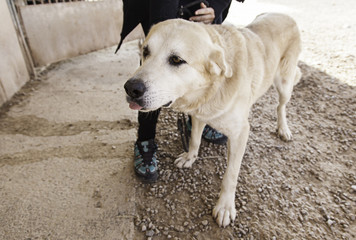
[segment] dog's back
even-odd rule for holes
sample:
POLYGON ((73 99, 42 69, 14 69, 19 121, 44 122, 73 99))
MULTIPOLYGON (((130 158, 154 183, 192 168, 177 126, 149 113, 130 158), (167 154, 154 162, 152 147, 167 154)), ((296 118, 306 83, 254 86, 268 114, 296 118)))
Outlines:
POLYGON ((263 13, 265 14, 258 15, 254 21, 245 27, 256 34, 261 38, 263 42, 266 42, 265 46, 270 45, 270 42, 267 43, 267 41, 273 41, 273 43, 278 44, 290 45, 293 41, 300 47, 301 43, 299 30, 296 23, 293 18, 287 15, 280 13, 263 13))
POLYGON ((301 50, 301 42, 300 33, 296 23, 290 16, 279 13, 267 13, 257 16, 255 20, 244 29, 253 33, 254 33, 262 44, 259 48, 265 59, 264 77, 263 82, 258 89, 255 89, 255 101, 269 88, 272 83, 278 85, 280 81, 286 81, 291 82, 294 86, 299 80, 301 75, 298 67, 296 67, 301 50))

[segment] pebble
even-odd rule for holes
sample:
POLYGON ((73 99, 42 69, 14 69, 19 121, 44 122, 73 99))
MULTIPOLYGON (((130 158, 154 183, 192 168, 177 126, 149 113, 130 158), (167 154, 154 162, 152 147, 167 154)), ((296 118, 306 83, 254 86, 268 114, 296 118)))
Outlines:
POLYGON ((183 226, 179 226, 175 228, 178 232, 183 232, 184 231, 184 227, 183 226))
MULTIPOLYGON (((325 227, 329 226, 333 228, 348 228, 347 222, 343 223, 336 219, 338 213, 323 200, 330 196, 335 189, 331 188, 326 191, 319 189, 318 183, 314 186, 289 179, 300 178, 302 172, 316 178, 317 174, 312 174, 319 172, 321 178, 326 177, 324 173, 311 165, 319 165, 319 160, 316 156, 326 157, 324 151, 319 151, 317 142, 313 151, 305 150, 312 146, 317 139, 310 138, 309 142, 301 145, 306 153, 293 153, 289 150, 294 150, 294 144, 299 145, 300 141, 284 144, 278 143, 275 152, 276 143, 270 143, 275 139, 267 139, 266 145, 271 151, 263 147, 265 140, 260 140, 261 133, 255 132, 250 137, 250 144, 254 148, 248 148, 243 161, 236 194, 236 209, 240 214, 238 219, 230 226, 225 229, 221 239, 229 239, 226 234, 234 233, 245 239, 253 239, 253 221, 261 222, 275 214, 279 216, 290 216, 297 218, 302 224, 311 224, 311 220, 316 212, 321 213, 324 218, 325 227), (252 158, 263 159, 268 155, 283 165, 281 169, 264 170, 269 162, 261 162, 258 168, 251 164, 252 158), (297 160, 303 167, 295 165, 292 161, 282 161, 283 155, 290 160, 297 160), (259 210, 256 215, 251 215, 251 211, 259 210), (291 191, 286 193, 280 193, 281 189, 291 191), (275 205, 280 206, 280 211, 275 210, 275 205), (251 194, 259 196, 250 198, 251 194), (306 170, 310 167, 312 171, 306 170), (249 182, 253 178, 254 182, 249 182)), ((226 169, 226 147, 222 150, 217 150, 217 146, 205 144, 199 156, 199 164, 195 163, 193 169, 177 169, 173 163, 176 156, 181 150, 174 146, 172 139, 174 134, 174 130, 167 130, 168 125, 161 134, 165 139, 160 142, 162 152, 158 152, 161 166, 160 181, 151 186, 141 185, 140 190, 148 198, 143 217, 138 229, 142 226, 142 230, 147 237, 155 238, 159 236, 169 239, 179 238, 184 239, 185 234, 193 234, 192 239, 198 239, 202 233, 215 238, 219 228, 211 216, 212 209, 219 197, 219 188, 221 183, 218 179, 223 176, 226 169), (218 154, 223 157, 212 158, 218 154), (153 222, 146 220, 150 217, 153 222)), ((336 194, 340 200, 337 204, 344 206, 351 203, 350 199, 356 190, 355 182, 351 182, 346 188, 349 195, 336 194)), ((355 220, 355 215, 350 214, 351 207, 348 207, 347 221, 355 220)), ((303 131, 295 129, 296 136, 302 135, 303 131)), ((260 131, 266 131, 263 124, 260 131)), ((167 126, 171 120, 167 117, 167 126)), ((270 239, 280 239, 274 236, 270 239)), ((278 219, 272 221, 278 223, 278 219)), ((174 139, 175 142, 181 139, 174 139)), ((329 155, 334 155, 331 151, 329 155)))
POLYGON ((330 219, 328 221, 327 219, 327 223, 330 227, 331 226, 336 222, 330 219))
POLYGON ((148 237, 152 237, 154 235, 154 231, 152 230, 150 230, 146 232, 146 236, 148 237))
POLYGON ((152 229, 154 227, 151 221, 148 226, 149 229, 152 229))

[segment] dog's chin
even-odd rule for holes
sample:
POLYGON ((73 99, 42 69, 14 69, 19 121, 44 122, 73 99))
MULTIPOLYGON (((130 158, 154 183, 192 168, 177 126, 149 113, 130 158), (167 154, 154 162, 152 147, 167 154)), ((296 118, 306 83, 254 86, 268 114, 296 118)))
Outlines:
POLYGON ((142 112, 147 112, 154 111, 158 109, 163 107, 166 108, 170 107, 172 105, 172 101, 169 101, 169 102, 159 107, 153 108, 155 107, 143 107, 140 109, 138 110, 142 112))
POLYGON ((140 101, 135 101, 131 99, 128 96, 127 101, 129 104, 129 108, 133 110, 139 110, 137 111, 147 112, 154 111, 158 109, 163 107, 167 108, 171 106, 173 102, 174 101, 168 101, 166 104, 160 105, 156 107, 152 106, 148 106, 147 104, 143 103, 140 101))

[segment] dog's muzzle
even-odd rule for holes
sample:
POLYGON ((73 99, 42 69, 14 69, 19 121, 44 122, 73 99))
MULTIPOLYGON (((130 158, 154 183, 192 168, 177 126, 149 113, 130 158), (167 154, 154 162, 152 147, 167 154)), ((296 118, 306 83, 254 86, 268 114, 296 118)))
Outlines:
MULTIPOLYGON (((143 98, 144 95, 147 90, 147 89, 143 81, 140 79, 131 78, 125 83, 124 87, 127 94, 127 100, 129 104, 129 107, 134 110, 142 110, 140 111, 148 110, 143 98)), ((167 107, 171 105, 173 101, 169 101, 169 102, 163 105, 162 107, 167 107)))
POLYGON ((129 97, 133 100, 137 99, 143 96, 146 90, 146 87, 144 83, 141 79, 130 79, 125 83, 124 87, 126 92, 129 97))
POLYGON ((143 108, 143 104, 142 99, 144 94, 146 90, 146 86, 145 85, 141 79, 137 79, 131 78, 125 83, 124 87, 127 94, 127 100, 129 104, 129 107, 134 110, 142 110, 143 108))

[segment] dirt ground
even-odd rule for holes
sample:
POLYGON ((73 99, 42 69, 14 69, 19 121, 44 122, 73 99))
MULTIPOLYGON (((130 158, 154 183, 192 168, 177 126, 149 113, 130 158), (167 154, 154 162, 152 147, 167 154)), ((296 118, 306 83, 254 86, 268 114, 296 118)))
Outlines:
MULTIPOLYGON (((356 22, 349 12, 351 1, 342 2, 338 1, 323 2, 319 1, 275 1, 256 1, 257 5, 252 4, 241 10, 241 5, 234 5, 228 21, 234 22, 234 16, 248 15, 250 11, 275 10, 285 12, 293 16, 301 27, 304 48, 300 64, 303 74, 301 81, 295 88, 292 98, 287 107, 287 113, 290 127, 294 137, 292 142, 284 142, 276 136, 276 119, 277 93, 273 88, 252 107, 250 118, 251 130, 239 177, 236 195, 237 218, 234 224, 224 229, 219 228, 211 217, 211 212, 218 198, 222 176, 226 165, 226 147, 203 143, 200 152, 200 157, 191 169, 177 169, 173 163, 176 157, 183 151, 179 136, 176 130, 176 113, 168 109, 162 113, 158 127, 158 137, 161 181, 153 185, 137 184, 137 216, 135 222, 138 239, 152 238, 157 239, 328 239, 356 239, 356 95, 356 75, 356 39, 355 32, 356 22)), ((246 22, 240 22, 236 18, 236 24, 248 23, 252 18, 247 18, 246 22)))
MULTIPOLYGON (((43 73, 41 81, 31 81, 13 99, 2 107, 0 113, 0 138, 11 141, 1 143, 0 168, 3 174, 0 178, 1 215, 0 237, 7 239, 214 239, 356 239, 356 102, 355 37, 356 22, 350 13, 353 0, 343 1, 274 1, 251 1, 280 7, 293 16, 301 26, 304 45, 302 60, 299 64, 303 73, 300 83, 296 86, 291 100, 287 107, 287 116, 294 140, 286 143, 276 136, 276 120, 277 92, 272 88, 253 106, 250 116, 251 130, 239 177, 236 195, 237 218, 234 223, 225 228, 219 228, 211 216, 211 212, 218 198, 222 176, 226 167, 226 147, 203 142, 198 159, 191 169, 178 169, 172 163, 183 150, 176 124, 178 114, 169 109, 162 110, 157 129, 157 136, 160 177, 157 183, 149 185, 140 183, 134 176, 131 163, 136 125, 135 119, 113 103, 118 93, 113 88, 120 88, 120 84, 106 80, 106 75, 98 72, 107 63, 103 60, 110 51, 90 54, 90 58, 100 62, 91 68, 78 65, 100 80, 100 86, 81 78, 83 72, 73 68, 73 72, 77 71, 78 81, 71 79, 78 99, 69 100, 63 108, 80 107, 71 112, 77 120, 69 121, 69 116, 53 114, 53 119, 42 117, 63 103, 57 102, 44 109, 39 106, 35 116, 26 114, 25 108, 33 103, 37 91, 51 89, 48 79, 50 75, 56 75, 68 62, 58 63, 43 73), (95 98, 95 92, 89 105, 80 105, 87 92, 94 91, 107 93, 108 99, 95 98), (85 115, 98 108, 111 114, 107 120, 100 119, 101 114, 85 115), (126 218, 134 222, 132 233, 130 222, 119 230, 115 230, 126 218), (58 172, 48 171, 51 164, 58 168, 58 172), (122 193, 117 189, 118 183, 125 185, 122 193), (54 209, 62 210, 61 215, 53 216, 54 209), (33 142, 26 137, 35 137, 41 143, 33 142), (25 154, 20 149, 31 147, 25 154), (42 148, 47 142, 51 147, 42 148), (87 86, 78 90, 80 84, 87 86), (15 194, 21 190, 21 197, 15 194)), ((104 70, 124 79, 130 75, 121 76, 120 69, 115 65, 104 70)), ((80 62, 81 58, 72 61, 80 62)))
POLYGON ((153 185, 137 184, 137 209, 136 230, 145 232, 146 236, 155 235, 155 239, 331 239, 355 239, 356 235, 355 213, 356 205, 355 125, 356 101, 355 89, 320 71, 300 63, 304 77, 296 87, 288 108, 288 117, 294 137, 293 142, 284 142, 276 136, 276 118, 277 94, 273 88, 255 104, 251 112, 251 131, 247 148, 243 161, 236 194, 237 218, 234 224, 224 229, 219 228, 211 217, 211 211, 218 198, 220 184, 226 165, 226 146, 220 146, 204 143, 200 151, 200 157, 191 169, 178 169, 173 165, 174 160, 182 151, 180 138, 176 131, 176 113, 166 110, 161 116, 158 137, 161 181, 153 185))

